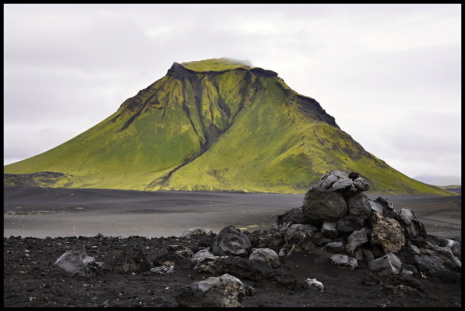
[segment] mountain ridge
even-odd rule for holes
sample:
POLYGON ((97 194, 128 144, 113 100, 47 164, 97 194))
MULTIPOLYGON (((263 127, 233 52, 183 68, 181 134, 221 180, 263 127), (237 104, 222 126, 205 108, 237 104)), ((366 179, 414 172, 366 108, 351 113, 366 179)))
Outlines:
POLYGON ((115 113, 93 127, 51 150, 19 162, 4 166, 4 174, 30 174, 47 171, 66 174, 68 187, 146 190, 179 190, 301 193, 305 191, 329 170, 356 171, 374 185, 377 192, 448 195, 447 191, 420 183, 400 173, 367 151, 348 134, 341 130, 333 117, 327 113, 315 99, 294 92, 274 71, 244 65, 224 58, 179 64, 175 62, 163 77, 123 102, 115 113))

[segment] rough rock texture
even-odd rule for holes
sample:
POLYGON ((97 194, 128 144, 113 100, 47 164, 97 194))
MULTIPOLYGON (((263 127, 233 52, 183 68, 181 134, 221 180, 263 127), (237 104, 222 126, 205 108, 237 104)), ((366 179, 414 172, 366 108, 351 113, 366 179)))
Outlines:
POLYGON ((342 194, 338 192, 329 191, 322 188, 313 187, 305 194, 304 203, 302 207, 303 210, 304 220, 307 223, 319 225, 326 221, 330 221, 333 222, 338 220, 347 214, 348 210, 347 204, 342 194))
POLYGON ((240 307, 242 306, 240 302, 245 294, 244 286, 240 280, 233 276, 228 274, 217 277, 210 277, 201 281, 194 282, 180 289, 179 293, 176 297, 179 307, 240 307))
POLYGON ((218 256, 227 255, 248 256, 248 253, 251 247, 250 241, 247 235, 242 232, 238 230, 233 226, 227 226, 221 230, 215 238, 211 247, 211 252, 218 256))
POLYGON ((373 244, 378 244, 387 252, 397 252, 401 250, 405 243, 405 237, 402 229, 398 221, 394 219, 387 217, 382 216, 379 212, 373 211, 372 218, 372 238, 371 240, 373 244))

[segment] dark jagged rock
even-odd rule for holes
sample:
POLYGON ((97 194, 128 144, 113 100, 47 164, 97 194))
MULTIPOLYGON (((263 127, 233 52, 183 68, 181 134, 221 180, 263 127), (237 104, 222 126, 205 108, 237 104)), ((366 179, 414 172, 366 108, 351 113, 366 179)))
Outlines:
POLYGON ((326 221, 336 221, 348 214, 348 209, 346 201, 344 199, 343 195, 337 192, 330 191, 317 187, 313 187, 305 194, 304 201, 302 208, 305 222, 311 224, 320 225, 326 221))
POLYGON ((211 248, 212 253, 218 256, 228 255, 241 256, 248 256, 251 245, 250 241, 247 235, 238 230, 233 226, 231 225, 224 228, 218 233, 213 242, 211 248))

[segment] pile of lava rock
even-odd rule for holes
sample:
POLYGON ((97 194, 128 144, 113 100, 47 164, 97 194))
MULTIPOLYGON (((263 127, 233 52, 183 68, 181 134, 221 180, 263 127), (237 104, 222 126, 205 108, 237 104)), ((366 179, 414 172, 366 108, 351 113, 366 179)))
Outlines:
POLYGON ((419 276, 427 274, 432 279, 442 283, 455 283, 460 276, 461 268, 461 242, 436 236, 428 235, 424 226, 411 209, 404 208, 397 212, 392 203, 382 196, 372 201, 364 192, 370 188, 366 180, 357 173, 348 174, 338 171, 331 171, 320 179, 319 185, 310 189, 305 195, 302 207, 292 209, 279 216, 272 228, 254 231, 248 235, 253 247, 268 247, 277 251, 281 257, 288 255, 296 249, 309 254, 321 248, 325 250, 333 265, 339 268, 352 270, 358 267, 361 261, 365 261, 370 269, 384 276, 400 273, 419 276))

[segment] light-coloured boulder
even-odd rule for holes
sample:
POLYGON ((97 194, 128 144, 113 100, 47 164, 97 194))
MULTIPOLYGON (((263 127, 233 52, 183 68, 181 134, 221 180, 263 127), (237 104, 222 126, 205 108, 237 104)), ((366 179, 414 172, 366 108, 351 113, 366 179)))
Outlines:
POLYGON ((183 238, 200 237, 206 237, 211 236, 214 234, 212 230, 206 228, 200 227, 192 227, 194 228, 190 228, 184 231, 182 235, 183 238))
POLYGON ((93 262, 94 262, 95 258, 87 255, 84 245, 74 245, 71 249, 67 251, 58 258, 54 264, 63 275, 68 276, 76 276, 74 275, 84 276, 88 275, 90 271, 88 265, 93 262))
POLYGON ((253 251, 249 256, 249 260, 258 260, 263 262, 273 268, 277 268, 281 266, 281 262, 280 262, 278 254, 273 250, 269 248, 258 248, 253 251))
POLYGON ((218 277, 210 277, 204 280, 195 282, 181 288, 176 296, 176 300, 179 307, 242 307, 241 301, 245 294, 245 288, 243 283, 236 277, 226 273, 218 277))
POLYGON ((401 261, 400 260, 396 255, 392 253, 389 253, 384 256, 373 260, 368 263, 369 269, 375 272, 378 272, 380 275, 385 276, 392 274, 397 274, 401 271, 402 265, 401 261))

